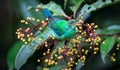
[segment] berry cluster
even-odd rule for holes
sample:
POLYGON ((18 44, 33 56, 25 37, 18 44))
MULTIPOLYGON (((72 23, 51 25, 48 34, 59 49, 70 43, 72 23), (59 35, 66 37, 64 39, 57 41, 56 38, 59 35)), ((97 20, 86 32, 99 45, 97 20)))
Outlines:
MULTIPOLYGON (((65 39, 65 44, 58 48, 55 47, 57 46, 50 46, 50 43, 55 43, 56 41, 48 42, 46 41, 45 40, 44 45, 47 49, 48 50, 43 53, 44 58, 45 59, 41 58, 36 61, 41 62, 39 61, 44 60, 45 66, 44 70, 48 70, 49 69, 48 67, 59 64, 62 65, 61 68, 61 70, 71 70, 73 66, 78 64, 81 61, 84 66, 86 59, 87 54, 88 56, 89 50, 90 49, 91 49, 95 52, 92 53, 96 54, 99 49, 98 47, 98 43, 102 40, 101 39, 96 33, 95 35, 95 30, 98 26, 93 23, 89 24, 85 24, 82 20, 77 20, 79 21, 76 21, 71 25, 76 26, 75 32, 74 36, 68 39, 65 39), (56 53, 52 55, 55 49, 56 50, 56 53), (88 47, 86 48, 83 47, 88 47)), ((35 40, 35 34, 37 31, 41 31, 42 34, 42 30, 47 26, 48 22, 46 22, 50 19, 46 18, 46 20, 42 21, 41 21, 38 19, 27 17, 27 19, 25 20, 21 20, 21 23, 23 23, 27 25, 33 25, 25 29, 20 28, 18 29, 17 30, 16 34, 18 35, 18 39, 22 40, 25 44, 31 43, 30 42, 35 40), (30 22, 35 21, 38 23, 36 25, 30 22)), ((52 34, 50 37, 51 40, 55 40, 54 36, 52 34)), ((39 38, 40 41, 43 39, 39 38)), ((58 43, 60 41, 58 40, 57 40, 58 43)))

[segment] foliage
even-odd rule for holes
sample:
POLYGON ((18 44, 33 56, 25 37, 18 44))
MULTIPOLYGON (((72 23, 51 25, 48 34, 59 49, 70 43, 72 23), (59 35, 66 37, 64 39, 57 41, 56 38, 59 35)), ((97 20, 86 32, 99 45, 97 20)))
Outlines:
POLYGON ((23 44, 20 40, 18 43, 17 41, 9 51, 7 56, 7 60, 9 68, 9 70, 13 70, 14 65, 16 56, 19 50, 23 44))
MULTIPOLYGON (((22 0, 18 0, 17 4, 19 5, 20 13, 23 16, 21 17, 25 20, 21 20, 21 22, 25 27, 17 29, 16 33, 19 40, 22 40, 13 46, 8 53, 8 61, 9 69, 12 70, 15 65, 15 69, 19 70, 27 61, 37 50, 42 50, 42 48, 46 49, 42 51, 44 51, 44 52, 41 56, 43 57, 37 60, 40 64, 40 69, 46 70, 50 69, 51 70, 60 70, 64 69, 71 70, 76 69, 74 70, 79 70, 88 62, 86 62, 92 54, 96 55, 100 51, 103 62, 106 62, 106 57, 110 58, 112 62, 113 61, 116 61, 115 57, 115 53, 119 50, 120 44, 120 25, 112 25, 107 28, 101 29, 94 23, 85 23, 87 22, 86 20, 88 19, 92 12, 96 12, 98 10, 120 2, 120 0, 104 0, 106 1, 101 0, 95 1, 95 2, 91 4, 87 4, 84 0, 78 1, 80 0, 64 0, 64 7, 67 7, 67 5, 71 5, 68 7, 75 13, 70 15, 74 17, 73 18, 65 14, 64 11, 61 6, 52 1, 45 5, 46 4, 40 4, 35 0, 36 1, 25 0, 27 1, 22 0), (82 6, 80 10, 79 11, 79 6, 82 6), (112 51, 114 52, 112 54, 111 50, 112 51), (83 5, 81 4, 86 3, 83 5), (23 43, 20 42, 22 41, 23 43), (15 52, 14 54, 12 53, 15 52)), ((39 67, 35 66, 38 68, 39 70, 39 67)))
POLYGON ((100 47, 101 55, 102 58, 105 63, 105 58, 106 56, 110 51, 114 45, 115 41, 115 37, 110 37, 108 38, 104 41, 103 42, 100 47))

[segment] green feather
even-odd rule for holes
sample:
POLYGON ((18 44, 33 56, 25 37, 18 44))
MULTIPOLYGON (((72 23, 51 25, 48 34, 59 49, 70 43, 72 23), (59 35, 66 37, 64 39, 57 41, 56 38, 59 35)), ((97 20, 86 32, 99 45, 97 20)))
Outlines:
POLYGON ((53 31, 53 36, 57 39, 61 39, 59 40, 69 38, 73 36, 75 32, 75 26, 70 27, 72 26, 70 26, 68 21, 64 20, 59 20, 54 23, 55 29, 55 31, 53 31))
POLYGON ((61 35, 64 34, 68 29, 69 31, 69 26, 68 21, 62 20, 58 20, 60 21, 56 21, 55 26, 57 30, 57 33, 61 35))

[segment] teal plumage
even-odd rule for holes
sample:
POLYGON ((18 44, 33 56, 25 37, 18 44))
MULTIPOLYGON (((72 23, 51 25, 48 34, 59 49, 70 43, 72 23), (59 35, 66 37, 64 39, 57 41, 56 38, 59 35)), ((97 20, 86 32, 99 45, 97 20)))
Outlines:
POLYGON ((43 9, 43 13, 45 14, 46 18, 52 19, 48 21, 51 21, 47 23, 49 24, 49 25, 53 31, 53 36, 58 39, 64 39, 69 38, 74 35, 75 31, 75 27, 73 27, 75 26, 71 27, 68 21, 61 19, 55 19, 52 15, 48 9, 43 9))

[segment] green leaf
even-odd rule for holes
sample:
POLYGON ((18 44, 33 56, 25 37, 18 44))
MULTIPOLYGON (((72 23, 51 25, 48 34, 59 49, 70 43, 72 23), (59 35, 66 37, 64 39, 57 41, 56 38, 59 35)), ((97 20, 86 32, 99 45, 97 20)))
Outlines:
MULTIPOLYGON (((84 0, 71 0, 71 1, 73 4, 74 5, 69 8, 75 13, 84 0)), ((69 1, 70 0, 68 0, 68 1, 69 1)))
POLYGON ((56 46, 51 55, 51 57, 55 56, 53 55, 57 53, 58 49, 62 47, 64 45, 65 41, 63 40, 64 41, 60 41, 56 46))
MULTIPOLYGON (((16 7, 19 11, 19 12, 23 19, 26 19, 28 17, 35 18, 36 19, 45 20, 46 18, 43 13, 42 11, 36 12, 35 9, 39 3, 37 0, 17 0, 17 3, 18 7, 16 7)), ((38 24, 37 21, 33 21, 33 24, 38 24)))
POLYGON ((20 49, 16 57, 15 64, 15 68, 18 70, 22 67, 23 63, 24 65, 25 63, 30 56, 34 54, 33 53, 37 50, 35 49, 39 47, 47 40, 48 40, 51 34, 51 29, 48 27, 46 27, 46 28, 42 33, 40 32, 37 33, 34 41, 32 41, 26 45, 23 45, 20 49), (40 40, 41 37, 42 40, 40 40))
POLYGON ((32 8, 36 8, 37 4, 40 4, 36 1, 38 0, 31 1, 33 0, 17 0, 18 7, 17 7, 23 17, 25 18, 29 16, 32 16, 30 17, 34 16, 34 13, 28 10, 30 9, 27 9, 31 7, 32 8))
POLYGON ((120 35, 118 36, 116 41, 120 44, 120 35))
POLYGON ((120 30, 116 29, 109 30, 105 29, 106 30, 102 30, 101 34, 114 34, 120 32, 120 30))
POLYGON ((111 37, 110 37, 104 40, 100 47, 101 57, 104 63, 105 63, 105 58, 106 56, 110 51, 114 45, 115 41, 115 37, 113 36, 111 37))
POLYGON ((101 30, 98 34, 114 34, 120 32, 120 25, 112 25, 106 28, 101 30))
POLYGON ((96 2, 89 5, 87 4, 84 5, 79 12, 80 12, 80 15, 78 16, 77 17, 81 16, 81 14, 84 14, 82 13, 87 14, 100 9, 104 7, 108 7, 107 6, 115 4, 120 2, 120 0, 116 0, 112 1, 113 0, 108 0, 102 1, 104 0, 100 0, 96 1, 96 2))
POLYGON ((62 66, 63 65, 57 65, 50 67, 50 69, 48 70, 61 70, 62 66))
POLYGON ((7 61, 9 69, 9 70, 13 70, 15 61, 15 58, 20 48, 23 44, 23 42, 21 41, 17 41, 19 42, 16 42, 13 46, 8 52, 7 57, 7 61))
POLYGON ((117 29, 120 30, 120 25, 112 25, 107 28, 109 30, 117 29))
POLYGON ((82 66, 82 61, 81 61, 76 65, 75 70, 80 70, 81 69, 83 65, 82 66))
POLYGON ((67 16, 64 12, 62 8, 60 7, 62 6, 60 6, 55 3, 51 1, 51 2, 45 5, 42 4, 38 5, 38 9, 39 7, 42 8, 40 7, 45 8, 46 8, 50 10, 53 14, 55 16, 67 16))

